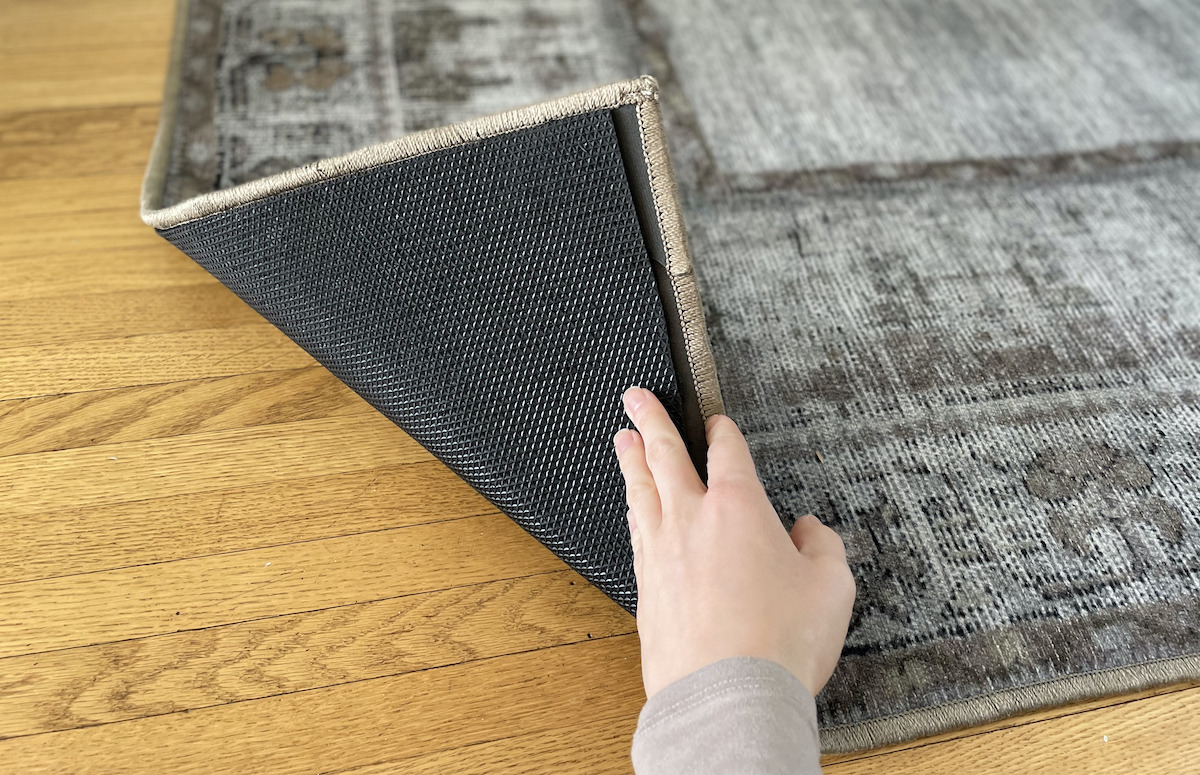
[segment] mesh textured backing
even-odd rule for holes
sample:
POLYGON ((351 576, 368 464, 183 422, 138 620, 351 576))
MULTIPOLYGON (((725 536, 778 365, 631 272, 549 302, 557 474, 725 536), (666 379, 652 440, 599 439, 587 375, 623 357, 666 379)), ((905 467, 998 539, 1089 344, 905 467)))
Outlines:
POLYGON ((622 480, 610 440, 621 427, 631 427, 621 407, 620 394, 632 383, 654 390, 680 425, 682 408, 663 313, 609 110, 600 110, 376 168, 279 195, 161 232, 566 562, 630 611, 637 605, 622 480))

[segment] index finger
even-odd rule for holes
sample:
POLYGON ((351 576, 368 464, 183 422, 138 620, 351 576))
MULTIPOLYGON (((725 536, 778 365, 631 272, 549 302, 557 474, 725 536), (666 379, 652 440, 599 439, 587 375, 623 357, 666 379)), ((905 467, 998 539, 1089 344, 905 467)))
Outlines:
POLYGON ((646 462, 653 476, 660 496, 665 503, 691 495, 703 495, 706 490, 691 460, 685 445, 677 429, 665 409, 652 392, 641 387, 632 387, 624 393, 625 409, 640 433, 645 447, 646 462))

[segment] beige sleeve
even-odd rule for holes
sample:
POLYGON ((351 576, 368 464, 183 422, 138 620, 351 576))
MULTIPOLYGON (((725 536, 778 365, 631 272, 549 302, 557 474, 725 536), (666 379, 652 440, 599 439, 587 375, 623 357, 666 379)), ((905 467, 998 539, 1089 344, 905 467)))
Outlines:
POLYGON ((737 657, 722 660, 700 669, 669 685, 649 700, 641 711, 631 750, 636 775, 706 775, 710 773, 749 775, 816 775, 820 773, 815 701, 803 684, 777 662, 761 658, 737 657))

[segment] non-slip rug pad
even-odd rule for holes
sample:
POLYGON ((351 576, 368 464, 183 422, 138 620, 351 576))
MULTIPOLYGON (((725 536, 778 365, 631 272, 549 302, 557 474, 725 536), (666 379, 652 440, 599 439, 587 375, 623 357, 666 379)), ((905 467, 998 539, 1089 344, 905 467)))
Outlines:
POLYGON ((1061 702, 1200 676, 1200 70, 1200 8, 1186 0, 1019 2, 1008 0, 800 2, 709 0, 452 0, 435 4, 410 0, 195 0, 188 11, 180 95, 163 194, 168 205, 383 140, 648 72, 656 78, 725 407, 746 432, 768 492, 785 521, 813 511, 843 534, 860 591, 843 661, 818 702, 826 751, 869 747, 1061 702))
POLYGON ((559 556, 627 607, 635 600, 622 479, 613 461, 611 438, 626 422, 619 401, 624 388, 635 383, 653 390, 682 424, 682 405, 661 304, 626 178, 611 111, 599 110, 297 189, 161 232, 559 556))

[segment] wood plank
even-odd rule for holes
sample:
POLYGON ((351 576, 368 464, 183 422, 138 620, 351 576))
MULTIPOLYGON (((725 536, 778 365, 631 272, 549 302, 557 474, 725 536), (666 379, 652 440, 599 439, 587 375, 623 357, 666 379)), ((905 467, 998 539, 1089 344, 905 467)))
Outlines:
POLYGON ((154 438, 163 438, 207 431, 233 429, 374 412, 370 406, 324 368, 315 366, 306 368, 12 400, 0 401, 0 457, 154 438))
MULTIPOLYGON (((23 268, 26 274, 44 277, 55 277, 71 269, 71 264, 59 266, 58 258, 70 260, 85 257, 96 267, 118 272, 131 252, 153 248, 165 257, 181 253, 142 222, 136 207, 124 200, 121 210, 98 208, 63 218, 48 212, 0 221, 0 269, 10 276, 19 268, 23 268)), ((0 295, 0 299, 24 298, 25 293, 14 293, 6 284, 0 295)), ((85 269, 89 265, 79 262, 79 269, 85 269)), ((203 276, 210 275, 197 266, 203 276)))
POLYGON ((291 370, 315 365, 315 361, 277 329, 266 323, 248 326, 142 335, 110 339, 0 349, 0 400, 173 382, 260 372, 291 370))
POLYGON ((634 725, 624 718, 568 728, 517 736, 421 755, 328 772, 324 775, 389 775, 402 772, 408 775, 441 775, 445 773, 486 773, 490 775, 525 775, 536 772, 555 773, 587 773, 591 775, 627 775, 631 772, 630 749, 634 725))
POLYGON ((630 736, 643 699, 636 636, 621 636, 441 668, 195 711, 1 741, 0 758, 23 773, 144 773, 150 755, 154 771, 178 773, 246 772, 295 773, 329 772, 542 732, 563 733, 586 724, 603 724, 630 736))
POLYGON ((158 120, 158 110, 154 105, 7 113, 0 113, 0 180, 111 174, 115 172, 137 173, 145 168, 158 120))
POLYGON ((0 513, 13 516, 223 490, 435 459, 381 414, 372 413, 226 431, 215 431, 173 437, 0 458, 0 513))
POLYGON ((67 57, 60 48, 0 49, 0 73, 7 74, 0 79, 0 107, 11 112, 49 109, 158 104, 161 98, 168 59, 167 41, 157 38, 146 40, 127 40, 124 45, 90 48, 67 57), (20 77, 8 76, 19 73, 20 77))
POLYGON ((25 216, 40 215, 66 215, 84 212, 113 210, 115 197, 126 197, 122 207, 127 213, 132 205, 135 211, 141 194, 142 171, 88 175, 8 180, 0 180, 0 209, 5 212, 6 220, 16 220, 25 216))
POLYGON ((431 456, 381 415, 370 413, 231 431, 218 431, 0 459, 0 500, 8 514, 22 514, 210 491, 337 472, 363 470, 398 463, 431 460, 431 456), (63 479, 60 485, 45 486, 57 478, 63 479))
POLYGON ((1199 771, 1192 747, 1200 731, 1200 689, 1190 689, 1080 713, 859 759, 849 762, 824 765, 826 775, 864 775, 882 772, 918 772, 927 775, 959 775, 966 770, 1002 774, 1009 773, 1051 772, 1057 775, 1091 775, 1135 772, 1158 773, 1183 773, 1199 771))
POLYGON ((158 0, 123 0, 116 2, 101 0, 4 0, 4 13, 0 15, 0 49, 11 52, 22 51, 57 51, 74 62, 76 53, 96 48, 108 49, 117 44, 133 42, 165 42, 169 39, 175 4, 158 0))
POLYGON ((0 342, 4 348, 37 345, 68 343, 197 329, 215 329, 262 324, 264 319, 234 294, 220 285, 206 282, 201 284, 152 289, 0 301, 0 342))
MULTIPOLYGON (((447 650, 503 648, 504 633, 533 633, 546 623, 531 617, 530 608, 548 615, 558 594, 511 607, 499 596, 474 610, 465 596, 442 611, 431 594, 217 627, 0 661, 0 672, 20 662, 19 680, 40 680, 43 720, 76 712, 81 724, 121 713, 121 702, 170 714, 0 742, 0 771, 201 771, 482 772, 628 772, 628 742, 640 702, 634 638, 619 649, 607 641, 560 649, 295 693, 305 674, 319 682, 401 663, 412 653, 438 661, 438 633, 452 633, 447 650), (204 691, 267 692, 276 680, 293 694, 186 713, 173 712, 172 697, 204 702, 204 691), (50 664, 96 669, 97 686, 81 690, 83 680, 55 682, 50 664), (469 633, 452 618, 467 606, 466 618, 487 618, 469 633), (412 604, 409 617, 386 621, 392 602, 412 604), (184 644, 178 668, 168 664, 171 644, 184 644), (297 622, 293 629, 270 629, 283 620, 297 622), (58 691, 78 693, 72 705, 58 691)), ((0 99, 0 115, 0 179, 33 178, 49 184, 5 188, 0 231, 0 301, 18 302, 0 316, 18 313, 29 300, 216 283, 141 223, 136 212, 140 176, 165 65, 173 3, 156 0, 7 0, 0 15, 0 99), (82 176, 106 178, 107 186, 80 182, 82 176)), ((310 465, 304 479, 235 483, 229 488, 80 507, 98 478, 86 479, 69 498, 71 468, 49 466, 46 487, 58 488, 53 511, 8 516, 7 479, 0 475, 0 569, 12 557, 24 577, 96 571, 114 564, 155 562, 388 526, 465 512, 482 501, 437 462, 333 472, 310 465)), ((1195 772, 1196 703, 1171 710, 1162 696, 1134 703, 1118 697, 1000 722, 827 765, 828 772, 1168 772, 1195 772)), ((220 430, 320 416, 323 392, 314 383, 310 409, 290 407, 267 371, 215 380, 198 367, 189 378, 205 384, 174 395, 172 385, 134 386, 139 380, 111 378, 104 392, 0 404, 0 447, 19 453, 220 430), (229 406, 208 417, 198 406, 206 389, 229 406), (232 399, 239 385, 254 392, 249 382, 275 397, 232 399), (140 415, 131 406, 140 396, 160 401, 140 415)), ((74 334, 56 330, 47 310, 44 329, 23 328, 29 357, 56 355, 33 346, 66 343, 74 334)), ((141 570, 164 577, 128 585, 129 596, 188 581, 168 562, 141 570)), ((85 606, 92 587, 71 586, 83 602, 66 607, 84 624, 97 612, 85 606)), ((145 333, 166 319, 128 307, 145 333)), ((269 445, 232 445, 235 455, 268 455, 269 445)), ((101 354, 111 358, 114 335, 106 335, 101 354)), ((131 477, 124 482, 126 497, 142 483, 131 477)), ((569 626, 577 611, 553 612, 569 626)), ((102 315, 114 308, 86 300, 102 315)), ((20 624, 8 608, 0 620, 20 624)), ((0 707, 0 725, 13 715, 0 707)), ((337 574, 316 580, 336 585, 337 574)))
POLYGON ((382 599, 563 569, 564 564, 506 517, 492 514, 429 524, 123 569, 4 585, 0 587, 0 657, 22 655, 170 633, 382 599))
POLYGON ((405 464, 254 486, 29 515, 0 521, 0 584, 101 571, 394 528, 498 512, 493 506, 438 461, 405 464))
POLYGON ((500 581, 174 634, 0 660, 0 738, 61 730, 214 706, 388 676, 632 632, 634 619, 572 571, 559 571, 543 575, 500 581))
POLYGON ((78 221, 88 221, 88 217, 72 218, 72 228, 79 232, 49 236, 44 242, 54 242, 55 247, 44 246, 36 232, 25 233, 16 241, 0 241, 0 271, 5 281, 0 284, 0 300, 36 299, 42 296, 66 296, 94 293, 99 294, 206 284, 216 286, 217 280, 138 220, 129 227, 115 227, 107 221, 99 225, 104 232, 90 232, 78 221), (119 260, 96 258, 113 253, 121 255, 119 260))

